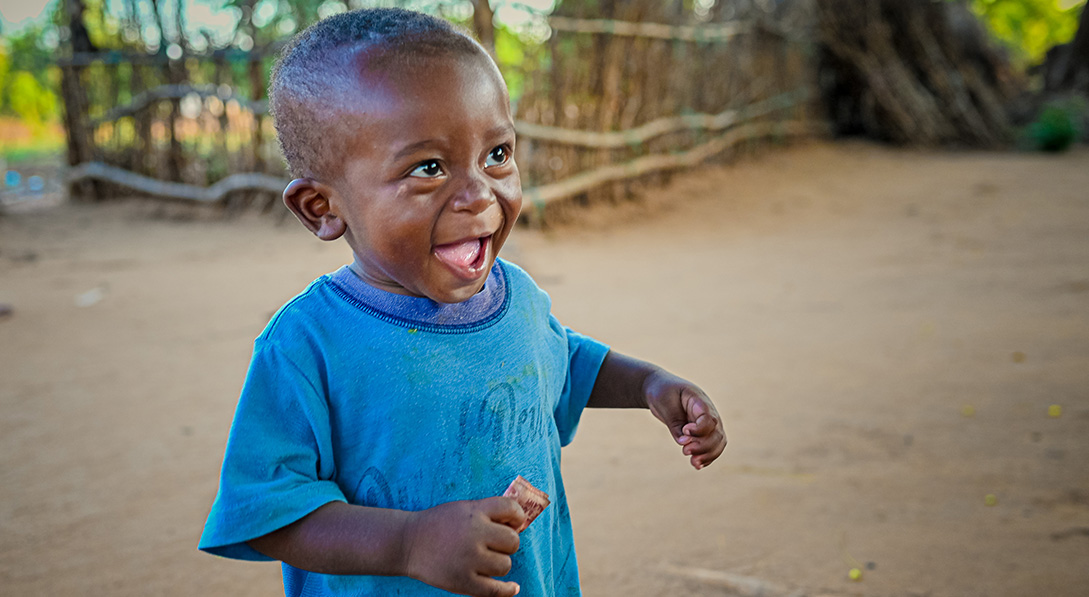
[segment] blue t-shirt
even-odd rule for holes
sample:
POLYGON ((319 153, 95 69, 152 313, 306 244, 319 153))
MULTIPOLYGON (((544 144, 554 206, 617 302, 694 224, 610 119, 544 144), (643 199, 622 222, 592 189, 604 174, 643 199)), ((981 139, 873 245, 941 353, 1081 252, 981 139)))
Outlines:
MULTIPOLYGON (((448 304, 381 291, 366 284, 347 267, 318 279, 279 310, 255 342, 254 353, 227 444, 219 491, 200 540, 200 549, 222 556, 252 560, 269 560, 245 543, 290 524, 330 501, 414 511, 448 502, 499 496, 518 474, 550 495, 551 505, 522 533, 511 573, 502 579, 518 581, 524 595, 580 595, 569 513, 560 473, 560 446, 570 443, 608 347, 562 326, 550 313, 550 299, 519 267, 498 259, 482 291, 463 303, 448 304)), ((323 575, 282 565, 286 595, 442 595, 449 594, 407 577, 323 575)))

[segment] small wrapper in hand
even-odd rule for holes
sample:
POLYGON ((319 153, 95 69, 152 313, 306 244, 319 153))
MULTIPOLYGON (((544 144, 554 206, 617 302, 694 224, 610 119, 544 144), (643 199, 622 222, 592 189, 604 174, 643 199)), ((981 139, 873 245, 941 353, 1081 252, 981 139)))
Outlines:
POLYGON ((526 514, 526 519, 516 531, 520 533, 551 503, 547 494, 533 486, 519 474, 502 495, 516 500, 526 514))

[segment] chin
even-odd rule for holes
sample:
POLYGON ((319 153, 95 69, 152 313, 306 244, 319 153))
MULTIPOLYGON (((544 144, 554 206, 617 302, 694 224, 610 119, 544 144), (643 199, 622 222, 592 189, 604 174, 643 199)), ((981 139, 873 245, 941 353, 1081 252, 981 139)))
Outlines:
POLYGON ((429 285, 418 288, 414 295, 425 297, 436 302, 450 304, 463 302, 471 298, 483 289, 486 282, 487 275, 478 280, 469 281, 456 279, 448 280, 444 283, 436 281, 429 285))
POLYGON ((454 288, 447 291, 440 297, 432 297, 436 302, 449 303, 459 303, 470 299, 482 290, 486 281, 486 277, 477 283, 458 288, 454 288))
POLYGON ((471 279, 447 270, 436 283, 433 287, 422 293, 433 301, 444 303, 458 303, 463 302, 471 298, 482 290, 495 264, 495 258, 489 258, 483 263, 477 277, 471 279))

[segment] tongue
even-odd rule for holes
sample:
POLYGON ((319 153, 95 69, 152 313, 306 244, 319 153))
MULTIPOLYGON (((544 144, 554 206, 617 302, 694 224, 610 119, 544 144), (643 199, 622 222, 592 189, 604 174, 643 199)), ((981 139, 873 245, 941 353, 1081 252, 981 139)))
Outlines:
POLYGON ((481 247, 480 239, 474 238, 466 241, 436 246, 434 250, 437 257, 444 262, 457 267, 464 268, 468 268, 475 263, 478 258, 481 247))

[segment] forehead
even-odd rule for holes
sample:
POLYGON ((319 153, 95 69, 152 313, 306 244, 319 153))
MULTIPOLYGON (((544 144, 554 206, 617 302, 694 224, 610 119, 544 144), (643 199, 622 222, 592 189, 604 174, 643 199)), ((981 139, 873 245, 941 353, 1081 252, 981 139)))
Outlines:
POLYGON ((325 157, 340 161, 346 157, 342 150, 360 159, 366 155, 384 162, 407 148, 437 144, 449 147, 480 143, 494 143, 500 135, 513 135, 514 131, 506 87, 494 63, 482 52, 478 55, 458 53, 393 55, 360 50, 350 60, 350 66, 343 71, 338 97, 321 118, 329 141, 342 149, 325 157))
POLYGON ((442 106, 458 102, 486 102, 490 104, 503 103, 509 112, 509 104, 506 87, 497 69, 487 56, 445 53, 436 55, 374 53, 362 51, 357 53, 348 70, 345 80, 347 84, 339 108, 355 113, 391 116, 395 113, 421 107, 439 110, 442 106))

